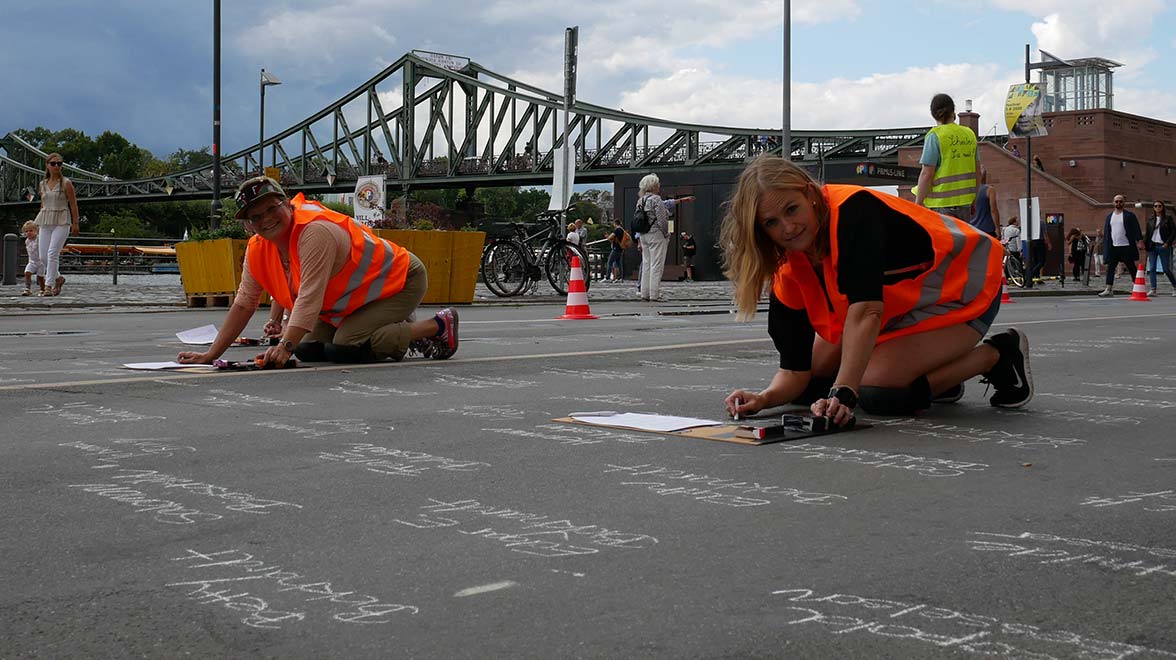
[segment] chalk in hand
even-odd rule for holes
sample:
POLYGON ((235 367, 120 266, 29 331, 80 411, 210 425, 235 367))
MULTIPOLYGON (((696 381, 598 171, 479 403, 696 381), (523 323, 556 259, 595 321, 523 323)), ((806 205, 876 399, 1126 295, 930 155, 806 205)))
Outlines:
POLYGON ((736 422, 740 420, 739 407, 741 404, 741 400, 737 397, 734 402, 734 409, 733 418, 736 422))

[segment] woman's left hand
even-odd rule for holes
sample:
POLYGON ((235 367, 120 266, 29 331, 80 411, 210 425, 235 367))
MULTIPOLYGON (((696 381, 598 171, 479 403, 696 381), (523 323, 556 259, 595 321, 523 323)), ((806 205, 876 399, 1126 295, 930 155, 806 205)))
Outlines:
POLYGON ((838 427, 845 426, 855 417, 851 408, 843 404, 835 397, 825 399, 820 399, 814 402, 810 408, 814 416, 829 418, 832 423, 838 427))
POLYGON ((80 233, 79 224, 75 221, 71 226, 70 235, 77 235, 80 233))

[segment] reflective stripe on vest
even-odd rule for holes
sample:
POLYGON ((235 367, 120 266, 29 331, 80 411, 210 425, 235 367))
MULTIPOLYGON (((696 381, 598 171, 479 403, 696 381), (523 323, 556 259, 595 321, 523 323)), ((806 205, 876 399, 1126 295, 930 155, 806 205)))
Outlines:
POLYGON ((940 161, 931 183, 931 189, 923 200, 928 208, 938 208, 970 205, 976 198, 976 136, 971 130, 957 123, 937 125, 931 129, 939 141, 940 161))
POLYGON ((376 237, 370 229, 347 216, 330 210, 316 202, 306 201, 300 193, 291 202, 295 211, 290 240, 290 276, 294 289, 289 287, 277 247, 272 243, 258 236, 250 239, 247 255, 251 275, 266 289, 278 304, 289 310, 293 308, 301 275, 298 241, 302 232, 309 223, 317 221, 331 222, 348 232, 351 253, 340 271, 329 278, 318 318, 336 327, 347 317, 365 304, 395 295, 403 289, 407 276, 409 257, 408 251, 392 242, 376 237))
POLYGON ((996 240, 964 222, 890 195, 855 186, 825 185, 824 190, 829 206, 830 255, 822 260, 823 288, 808 259, 801 255, 792 255, 778 270, 773 281, 773 293, 787 307, 805 310, 817 334, 832 344, 840 344, 849 305, 848 298, 838 290, 836 265, 839 251, 837 232, 840 221, 853 222, 853 218, 839 218, 839 206, 852 195, 861 191, 873 195, 893 209, 917 222, 929 235, 934 256, 918 276, 883 286, 883 309, 878 344, 902 336, 963 323, 979 317, 984 313, 1000 290, 1002 253, 996 240))

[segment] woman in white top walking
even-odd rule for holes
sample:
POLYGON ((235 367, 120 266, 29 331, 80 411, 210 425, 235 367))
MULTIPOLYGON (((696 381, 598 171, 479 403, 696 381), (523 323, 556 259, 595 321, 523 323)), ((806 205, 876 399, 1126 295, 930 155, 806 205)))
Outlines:
POLYGON ((40 229, 39 244, 40 261, 43 265, 47 284, 44 294, 50 296, 59 295, 65 279, 60 272, 60 255, 68 236, 79 232, 79 215, 74 185, 62 175, 63 159, 58 153, 51 153, 46 158, 46 175, 40 184, 41 208, 35 220, 40 229))

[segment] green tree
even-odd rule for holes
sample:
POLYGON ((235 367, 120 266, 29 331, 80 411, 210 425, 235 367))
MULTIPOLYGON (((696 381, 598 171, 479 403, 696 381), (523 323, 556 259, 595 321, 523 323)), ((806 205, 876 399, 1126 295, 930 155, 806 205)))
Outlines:
POLYGON ((98 222, 93 231, 103 236, 120 237, 159 237, 158 233, 151 228, 132 210, 128 208, 124 208, 116 213, 104 213, 99 216, 98 222))

